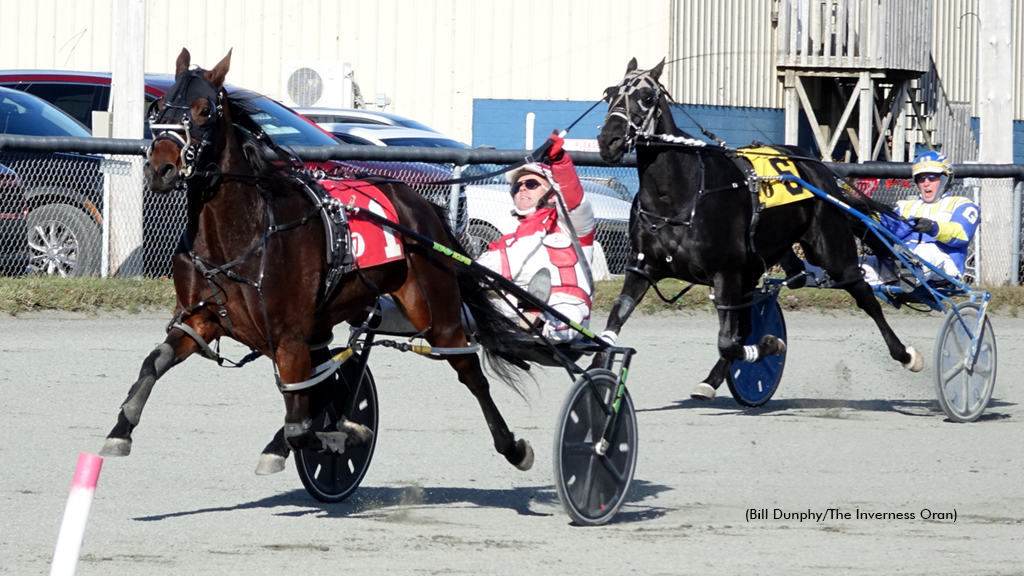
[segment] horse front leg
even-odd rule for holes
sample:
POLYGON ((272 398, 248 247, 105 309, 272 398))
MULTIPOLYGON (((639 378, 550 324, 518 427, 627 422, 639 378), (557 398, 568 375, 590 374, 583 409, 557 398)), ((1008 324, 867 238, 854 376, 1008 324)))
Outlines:
MULTIPOLYGON (((174 327, 168 334, 164 342, 151 352, 143 362, 137 381, 132 386, 125 401, 121 406, 115 426, 108 435, 100 452, 102 457, 121 457, 130 455, 132 444, 131 434, 140 421, 141 415, 155 384, 168 370, 199 350, 199 345, 183 331, 174 327)), ((184 321, 207 342, 211 342, 222 335, 219 325, 199 316, 193 316, 184 321)))
POLYGON ((691 394, 691 398, 698 400, 711 400, 716 396, 717 388, 721 385, 732 362, 738 360, 749 362, 757 362, 766 357, 784 352, 786 348, 785 343, 775 335, 765 334, 756 345, 744 345, 751 329, 749 316, 751 308, 736 308, 743 304, 743 288, 740 275, 719 273, 714 278, 715 302, 718 309, 720 326, 718 338, 719 359, 705 380, 697 384, 691 394))
MULTIPOLYGON (((650 288, 650 284, 646 278, 634 272, 626 270, 624 284, 619 295, 615 298, 606 323, 605 330, 601 333, 600 337, 611 345, 614 345, 623 326, 631 314, 650 288)), ((589 368, 598 368, 603 367, 607 359, 605 353, 596 353, 589 368)))

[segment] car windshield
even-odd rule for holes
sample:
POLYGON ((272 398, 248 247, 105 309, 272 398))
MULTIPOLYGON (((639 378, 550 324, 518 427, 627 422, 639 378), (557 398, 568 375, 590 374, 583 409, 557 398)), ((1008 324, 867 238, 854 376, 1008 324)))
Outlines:
POLYGON ((3 91, 0 95, 0 133, 36 136, 58 136, 91 137, 90 131, 62 111, 38 99, 20 92, 12 91, 3 91))
POLYGON ((380 139, 388 146, 404 146, 419 147, 442 148, 452 148, 467 149, 471 147, 454 140, 445 138, 401 137, 403 138, 384 138, 380 139))
POLYGON ((301 116, 292 112, 283 106, 268 98, 256 95, 251 102, 262 111, 252 117, 276 144, 282 146, 313 146, 336 145, 337 143, 332 137, 301 116))

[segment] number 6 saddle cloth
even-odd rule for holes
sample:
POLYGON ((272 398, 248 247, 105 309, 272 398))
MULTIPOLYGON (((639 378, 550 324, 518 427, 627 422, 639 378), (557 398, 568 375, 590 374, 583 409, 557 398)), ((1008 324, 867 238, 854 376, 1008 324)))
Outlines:
MULTIPOLYGON (((767 177, 785 175, 791 175, 802 178, 794 163, 786 155, 775 148, 766 146, 752 146, 738 149, 737 154, 750 162, 756 174, 762 177, 767 177)), ((761 180, 758 187, 760 208, 769 208, 803 200, 814 197, 812 193, 801 186, 798 182, 790 180, 770 181, 761 180)))

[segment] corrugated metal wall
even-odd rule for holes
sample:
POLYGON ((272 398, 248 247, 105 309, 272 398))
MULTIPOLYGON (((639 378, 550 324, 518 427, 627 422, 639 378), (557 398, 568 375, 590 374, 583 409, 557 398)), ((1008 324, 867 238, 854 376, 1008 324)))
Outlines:
MULTIPOLYGON (((540 0, 186 0, 172 2, 149 0, 146 64, 149 71, 169 72, 182 45, 189 47, 194 62, 210 67, 234 47, 231 82, 280 98, 282 65, 285 60, 333 60, 350 62, 365 99, 372 103, 377 92, 386 92, 392 103, 386 110, 414 117, 467 142, 471 136, 473 98, 593 100, 621 76, 630 57, 636 56, 642 68, 651 66, 667 55, 671 61, 666 82, 676 101, 693 104, 781 108, 781 85, 776 74, 774 11, 778 10, 778 0, 568 0, 556 3, 540 0)), ((0 68, 59 68, 71 70, 110 70, 113 0, 0 0, 0 68)), ((933 56, 950 99, 977 101, 977 0, 936 0, 933 10, 933 56)), ((1014 1, 1015 119, 1024 118, 1024 0, 1014 1)))
MULTIPOLYGON (((972 107, 972 115, 977 115, 977 46, 979 23, 977 12, 978 0, 939 0, 934 3, 933 10, 932 37, 932 56, 935 62, 939 77, 948 98, 954 101, 968 101, 975 103, 972 107)), ((1013 0, 1018 13, 1020 5, 1024 4, 1021 0, 1013 0)), ((1017 101, 1021 100, 1018 92, 1017 101)))
POLYGON ((671 0, 673 21, 679 24, 671 32, 671 70, 669 90, 677 101, 691 104, 781 108, 781 86, 776 74, 776 37, 772 16, 777 7, 777 0, 671 0))
MULTIPOLYGON (((669 3, 664 0, 570 0, 554 3, 544 0, 185 0, 174 1, 148 0, 146 71, 170 72, 183 45, 192 52, 192 62, 210 68, 233 47, 230 82, 280 99, 282 66, 285 60, 336 60, 350 63, 365 100, 373 102, 377 92, 386 92, 392 103, 385 110, 413 117, 466 142, 471 139, 473 98, 596 100, 606 86, 619 81, 631 56, 643 62, 656 62, 669 54, 669 3)), ((72 70, 110 71, 110 37, 113 18, 113 0, 0 0, 0 68, 58 68, 72 70)))

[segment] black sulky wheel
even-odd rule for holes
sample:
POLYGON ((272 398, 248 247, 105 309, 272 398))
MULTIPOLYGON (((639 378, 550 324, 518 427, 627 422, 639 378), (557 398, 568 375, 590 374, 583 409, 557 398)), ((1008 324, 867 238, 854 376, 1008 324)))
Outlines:
MULTIPOLYGON (((949 310, 936 340, 933 371, 939 403, 948 418, 955 422, 970 422, 979 418, 987 406, 992 394, 996 377, 997 357, 995 336, 989 320, 986 316, 973 367, 969 369, 965 364, 973 340, 953 310, 949 310)), ((975 331, 981 307, 976 303, 965 302, 958 305, 959 311, 971 332, 975 331)))
MULTIPOLYGON (((733 361, 727 373, 726 380, 733 397, 741 405, 751 407, 761 406, 771 398, 777 389, 781 380, 785 364, 786 351, 763 359, 759 362, 751 363, 740 361, 733 361)), ((785 321, 776 298, 769 298, 751 306, 751 332, 746 341, 745 345, 756 345, 764 334, 775 335, 788 345, 785 321)))
POLYGON ((295 451, 296 466, 300 478, 307 492, 320 502, 335 503, 343 501, 357 489, 369 466, 374 451, 378 428, 378 401, 374 380, 367 366, 357 387, 355 383, 362 368, 361 363, 352 358, 338 369, 334 393, 330 403, 313 421, 312 431, 334 431, 342 413, 351 421, 366 426, 373 432, 373 436, 363 444, 346 446, 343 453, 308 448, 295 451), (349 400, 353 391, 355 395, 354 402, 349 400))
POLYGON ((555 434, 553 462, 557 494, 566 512, 577 524, 591 526, 607 523, 617 512, 624 500, 633 476, 637 459, 637 426, 634 408, 628 392, 623 386, 621 400, 616 401, 620 381, 615 373, 604 369, 592 369, 578 379, 562 405, 555 434))

